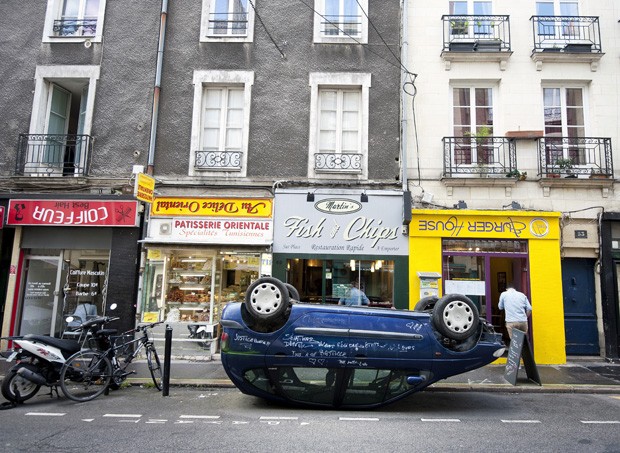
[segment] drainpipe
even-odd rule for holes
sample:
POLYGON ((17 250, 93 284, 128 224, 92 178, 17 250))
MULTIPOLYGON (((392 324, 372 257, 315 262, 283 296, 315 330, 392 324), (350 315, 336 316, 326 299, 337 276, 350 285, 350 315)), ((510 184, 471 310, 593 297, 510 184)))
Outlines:
POLYGON ((159 35, 155 85, 154 87, 152 113, 150 139, 147 167, 147 174, 152 176, 154 171, 154 163, 156 140, 158 120, 161 85, 161 77, 163 61, 166 27, 168 3, 168 0, 162 0, 159 35))
POLYGON ((401 54, 401 145, 401 163, 403 199, 403 234, 407 235, 412 216, 411 209, 412 209, 411 194, 408 188, 407 165, 408 167, 407 140, 408 110, 407 105, 408 98, 404 87, 409 76, 406 70, 408 54, 408 11, 407 6, 409 0, 402 0, 401 15, 402 13, 402 31, 401 54))
POLYGON ((407 94, 404 88, 408 75, 405 68, 408 56, 408 0, 402 0, 401 15, 402 13, 402 31, 401 54, 401 62, 404 62, 401 66, 401 125, 401 155, 402 187, 403 191, 408 191, 407 166, 407 131, 408 117, 407 98, 407 94))

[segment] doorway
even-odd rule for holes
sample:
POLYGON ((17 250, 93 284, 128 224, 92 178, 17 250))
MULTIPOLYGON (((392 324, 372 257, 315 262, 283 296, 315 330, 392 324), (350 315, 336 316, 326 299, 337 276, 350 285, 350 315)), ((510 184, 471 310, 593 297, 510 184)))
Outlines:
POLYGON ((453 240, 443 239, 443 270, 444 294, 455 293, 463 294, 470 298, 476 305, 482 318, 493 325, 496 332, 501 332, 505 342, 509 342, 504 320, 504 312, 499 309, 499 295, 505 290, 508 283, 512 282, 516 289, 526 294, 530 299, 529 284, 528 259, 527 241, 479 240, 453 240))

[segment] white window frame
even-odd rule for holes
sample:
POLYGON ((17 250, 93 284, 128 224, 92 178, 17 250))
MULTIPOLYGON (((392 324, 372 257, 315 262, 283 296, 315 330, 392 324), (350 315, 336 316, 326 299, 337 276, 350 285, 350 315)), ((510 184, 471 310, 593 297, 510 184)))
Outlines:
POLYGON ((368 179, 368 142, 369 120, 369 92, 371 85, 371 73, 310 73, 309 82, 311 93, 309 145, 308 178, 328 178, 333 180, 342 179, 368 179), (319 106, 320 97, 319 92, 322 87, 337 88, 354 88, 361 89, 361 101, 360 112, 361 116, 360 141, 360 153, 362 154, 361 173, 344 173, 332 172, 328 173, 316 172, 315 167, 315 156, 319 151, 319 121, 320 117, 319 106))
MULTIPOLYGON (((219 35, 210 33, 209 24, 209 20, 212 7, 215 3, 215 0, 202 0, 201 23, 200 38, 200 42, 253 42, 254 35, 255 13, 254 9, 248 0, 248 18, 246 34, 240 35, 239 36, 226 34, 224 35, 219 35)), ((257 4, 258 0, 253 0, 255 7, 257 4)))
MULTIPOLYGON (((497 107, 500 103, 498 102, 499 88, 497 82, 477 82, 473 83, 459 82, 450 84, 451 126, 451 136, 456 136, 454 132, 455 124, 455 120, 454 113, 455 107, 453 98, 455 89, 470 89, 470 105, 469 105, 471 121, 469 125, 470 133, 474 137, 478 127, 482 127, 486 125, 476 123, 475 100, 475 89, 490 89, 492 94, 492 102, 493 122, 492 127, 493 131, 493 136, 497 136, 498 125, 497 118, 499 117, 497 107)), ((471 161, 469 164, 458 164, 461 166, 469 166, 476 167, 478 164, 478 150, 476 145, 472 145, 470 157, 471 161)), ((452 153, 451 159, 456 165, 456 157, 454 154, 454 148, 449 151, 452 153)), ((494 149, 494 162, 498 162, 499 158, 496 154, 494 149)), ((494 164, 483 164, 491 166, 494 164)))
POLYGON ((315 43, 345 43, 358 42, 364 44, 368 44, 368 19, 365 14, 369 14, 368 7, 368 0, 359 0, 359 4, 361 7, 359 13, 361 20, 361 32, 360 36, 356 36, 350 37, 345 35, 337 36, 327 36, 322 33, 322 24, 325 20, 324 16, 326 15, 325 0, 314 0, 314 7, 315 11, 313 25, 313 39, 315 43))
POLYGON ((107 0, 100 0, 98 13, 98 17, 95 36, 54 36, 53 27, 54 21, 59 19, 61 15, 64 2, 64 0, 47 0, 47 6, 43 33, 42 42, 46 43, 79 42, 102 42, 106 3, 107 0))
MULTIPOLYGON (((50 96, 53 84, 64 79, 88 79, 88 88, 87 99, 84 111, 84 121, 81 133, 83 135, 91 135, 95 99, 95 95, 97 87, 97 82, 100 76, 100 66, 74 65, 68 66, 37 66, 35 72, 35 85, 29 134, 45 134, 47 125, 50 96)), ((80 158, 83 160, 90 157, 85 154, 80 158)), ((38 164, 33 163, 34 167, 38 164)), ((27 174, 28 169, 24 170, 27 174)))
MULTIPOLYGON (((583 137, 590 137, 589 115, 589 92, 587 84, 564 82, 559 83, 549 82, 543 82, 540 93, 542 108, 542 124, 545 137, 553 138, 553 136, 546 136, 544 89, 560 89, 560 102, 562 130, 560 138, 568 137, 568 121, 567 116, 566 93, 566 89, 580 89, 582 92, 583 106, 582 104, 583 114, 583 137)), ((575 163, 574 166, 577 167, 587 168, 591 166, 589 163, 579 164, 575 163)), ((568 151, 564 148, 562 158, 568 158, 568 151)))
POLYGON ((252 87, 254 82, 254 71, 225 71, 221 70, 205 71, 194 71, 193 80, 194 92, 189 165, 188 176, 245 177, 247 174, 247 163, 249 140, 250 112, 252 87), (242 147, 242 159, 239 170, 231 171, 195 169, 195 152, 201 149, 201 143, 203 119, 203 102, 204 88, 208 85, 233 86, 231 85, 244 86, 244 109, 242 147))

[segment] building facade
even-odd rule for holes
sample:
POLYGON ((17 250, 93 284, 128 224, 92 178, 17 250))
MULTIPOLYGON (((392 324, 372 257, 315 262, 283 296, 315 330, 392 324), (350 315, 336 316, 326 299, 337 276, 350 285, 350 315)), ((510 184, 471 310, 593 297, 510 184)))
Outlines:
MULTIPOLYGON (((445 291, 455 283, 492 310, 485 312, 497 329, 504 329, 501 313, 494 313, 500 291, 510 279, 529 296, 533 307, 530 333, 537 361, 544 363, 563 363, 567 354, 602 355, 610 359, 618 359, 618 288, 614 256, 615 213, 620 207, 616 193, 618 124, 617 84, 620 5, 613 1, 555 0, 511 2, 463 0, 434 2, 408 1, 406 36, 409 71, 419 74, 415 82, 415 99, 408 105, 416 119, 408 121, 408 178, 416 209, 422 209, 424 233, 412 223, 411 276, 420 270, 440 273, 440 287, 445 291), (518 223, 526 225, 536 216, 547 221, 550 231, 559 227, 559 236, 546 235, 545 249, 535 249, 530 227, 519 234, 518 223), (434 236, 434 257, 418 257, 415 244, 434 236), (465 218, 462 230, 448 230, 465 218), (508 269, 493 266, 507 258, 508 269)), ((418 279, 410 278, 411 294, 417 293, 418 279)))

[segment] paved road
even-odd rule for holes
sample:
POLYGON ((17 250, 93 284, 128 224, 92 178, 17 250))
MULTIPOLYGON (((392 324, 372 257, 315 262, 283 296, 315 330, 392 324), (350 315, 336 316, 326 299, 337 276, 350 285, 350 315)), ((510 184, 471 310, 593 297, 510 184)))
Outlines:
POLYGON ((390 406, 371 411, 310 410, 274 405, 228 388, 212 389, 172 388, 169 397, 163 397, 153 389, 134 387, 115 392, 88 403, 74 403, 63 398, 38 397, 20 407, 0 412, 1 452, 116 451, 191 452, 206 451, 229 452, 308 452, 447 451, 483 451, 487 452, 526 451, 554 452, 559 451, 620 452, 620 396, 595 394, 522 394, 466 392, 421 392, 390 406))

